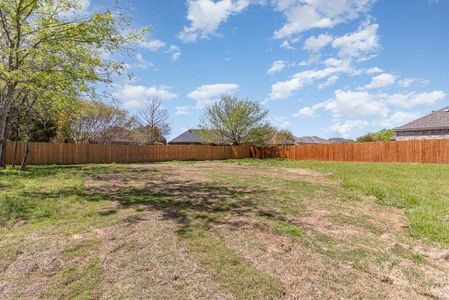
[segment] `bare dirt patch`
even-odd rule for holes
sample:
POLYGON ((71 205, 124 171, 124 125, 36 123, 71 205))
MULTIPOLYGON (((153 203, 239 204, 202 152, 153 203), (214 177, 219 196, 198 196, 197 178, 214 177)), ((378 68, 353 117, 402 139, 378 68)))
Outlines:
POLYGON ((419 298, 417 293, 406 287, 402 288, 384 283, 378 278, 373 278, 372 274, 368 274, 310 249, 286 237, 274 235, 268 232, 249 230, 238 232, 226 230, 216 231, 226 242, 229 247, 243 256, 257 267, 281 279, 287 289, 287 299, 342 298, 390 298, 394 299, 409 298, 419 298))
POLYGON ((324 173, 309 169, 289 168, 278 168, 258 166, 257 167, 237 164, 233 163, 211 162, 205 163, 197 163, 195 166, 204 170, 211 169, 219 170, 222 172, 242 174, 257 176, 263 176, 273 178, 292 180, 299 180, 316 184, 326 184, 337 185, 341 182, 335 179, 331 179, 324 173))
POLYGON ((147 299, 152 298, 156 295, 164 295, 164 298, 177 299, 185 297, 196 299, 202 298, 221 299, 233 299, 232 295, 218 284, 211 273, 199 264, 195 257, 191 255, 179 241, 175 233, 175 223, 166 220, 160 212, 153 212, 147 211, 132 222, 125 225, 116 226, 105 229, 100 235, 94 232, 102 241, 103 246, 100 254, 105 271, 105 279, 109 284, 109 289, 105 291, 104 298, 122 298, 147 299))

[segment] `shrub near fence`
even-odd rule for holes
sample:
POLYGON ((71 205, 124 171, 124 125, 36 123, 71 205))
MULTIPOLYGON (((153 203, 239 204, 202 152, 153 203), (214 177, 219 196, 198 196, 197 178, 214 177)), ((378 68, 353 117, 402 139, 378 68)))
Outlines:
MULTIPOLYGON (((47 143, 30 143, 29 164, 36 165, 61 164, 80 164, 103 163, 129 163, 150 162, 176 160, 217 160, 228 159, 249 158, 251 155, 249 146, 220 146, 186 145, 151 145, 146 146, 113 144, 69 144, 47 143)), ((14 142, 7 142, 7 155, 6 160, 8 164, 12 164, 15 144, 14 142)), ((26 144, 18 142, 18 148, 16 162, 20 163, 23 157, 26 144)))
POLYGON ((263 147, 252 147, 252 156, 256 158, 285 158, 293 160, 310 160, 333 161, 364 162, 399 162, 422 163, 449 163, 449 139, 439 139, 435 140, 418 140, 391 142, 353 143, 341 144, 330 144, 287 146, 263 147))

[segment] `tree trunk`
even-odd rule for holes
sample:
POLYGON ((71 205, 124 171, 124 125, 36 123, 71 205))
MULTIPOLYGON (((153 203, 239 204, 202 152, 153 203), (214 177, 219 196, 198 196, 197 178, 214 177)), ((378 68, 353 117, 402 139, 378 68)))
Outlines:
POLYGON ((19 114, 17 114, 16 121, 17 122, 16 125, 14 135, 14 140, 15 140, 13 157, 12 164, 12 168, 15 168, 17 157, 18 147, 19 133, 20 119, 19 114))
POLYGON ((29 143, 27 140, 25 147, 25 152, 22 161, 20 171, 26 171, 27 169, 29 154, 30 150, 29 147, 29 143))
POLYGON ((0 113, 0 169, 6 167, 6 143, 8 136, 9 119, 9 115, 11 107, 12 100, 10 99, 12 98, 15 86, 8 86, 6 94, 2 100, 3 104, 2 110, 0 113))
POLYGON ((0 169, 2 169, 6 168, 6 137, 5 139, 1 141, 0 150, 0 169))
POLYGON ((6 157, 6 135, 7 131, 6 130, 7 122, 6 117, 3 116, 3 114, 2 114, 2 118, 0 126, 0 169, 5 167, 5 162, 2 157, 6 157))
POLYGON ((6 117, 5 120, 2 125, 2 133, 0 139, 1 142, 0 147, 0 168, 5 168, 6 166, 6 160, 7 142, 9 135, 9 117, 6 113, 6 117))
POLYGON ((14 147, 14 150, 12 164, 12 168, 15 168, 17 156, 18 148, 18 144, 17 135, 16 138, 14 147))

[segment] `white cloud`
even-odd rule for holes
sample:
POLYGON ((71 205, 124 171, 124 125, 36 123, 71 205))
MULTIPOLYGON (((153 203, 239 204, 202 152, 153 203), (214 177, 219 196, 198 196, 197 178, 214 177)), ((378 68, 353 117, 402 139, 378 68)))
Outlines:
POLYGON ((290 79, 285 81, 279 81, 273 84, 271 90, 270 99, 283 99, 287 98, 291 96, 293 92, 301 88, 307 84, 310 84, 317 80, 325 78, 329 76, 336 71, 332 68, 329 68, 321 70, 309 70, 297 73, 290 79))
POLYGON ((395 82, 396 78, 394 75, 387 73, 383 73, 379 75, 372 78, 370 83, 368 85, 364 86, 369 89, 383 88, 386 87, 393 85, 395 82))
POLYGON ((380 124, 384 127, 392 127, 405 124, 420 117, 421 116, 417 114, 412 112, 406 112, 398 111, 393 114, 389 117, 381 121, 380 124))
POLYGON ((183 31, 179 33, 178 37, 185 42, 194 42, 199 38, 204 39, 217 34, 217 30, 221 23, 226 22, 229 16, 240 13, 250 4, 251 0, 221 0, 217 1, 207 0, 188 0, 188 11, 187 18, 191 23, 189 27, 184 27, 183 31))
POLYGON ((175 45, 171 45, 168 51, 169 55, 170 53, 170 57, 173 61, 177 61, 181 55, 181 51, 180 47, 175 45))
POLYGON ((383 72, 383 70, 377 67, 372 67, 374 68, 370 68, 366 70, 367 75, 368 74, 372 74, 381 73, 383 72))
POLYGON ((330 77, 323 83, 318 86, 319 90, 321 90, 327 87, 331 86, 335 84, 339 78, 339 76, 335 75, 334 75, 330 77))
POLYGON ((310 37, 306 40, 304 45, 304 49, 311 52, 317 52, 321 50, 324 47, 332 42, 333 38, 333 37, 327 34, 321 34, 318 36, 314 36, 310 37))
POLYGON ((154 66, 154 64, 145 59, 145 58, 141 53, 137 53, 136 56, 136 58, 139 63, 137 66, 140 68, 145 69, 149 68, 150 67, 154 66))
POLYGON ((201 109, 210 104, 218 100, 222 95, 235 93, 239 88, 239 84, 230 84, 221 83, 217 84, 203 85, 186 95, 190 98, 196 100, 196 108, 201 109))
POLYGON ((130 109, 139 107, 151 98, 157 98, 161 100, 169 100, 177 97, 177 94, 170 91, 170 87, 164 85, 147 87, 140 85, 125 85, 120 89, 113 94, 113 96, 119 99, 123 102, 123 107, 130 109))
POLYGON ((280 116, 270 119, 274 126, 281 129, 286 129, 291 128, 292 124, 289 120, 289 118, 285 116, 280 116))
POLYGON ((357 31, 335 38, 332 44, 333 47, 339 49, 338 56, 345 58, 362 57, 362 61, 367 59, 366 55, 374 53, 379 49, 379 38, 377 32, 379 25, 375 24, 363 23, 357 31))
POLYGON ((399 81, 399 84, 400 86, 405 88, 409 87, 414 83, 415 79, 411 78, 404 78, 399 81))
POLYGON ((355 129, 361 129, 365 128, 369 124, 367 121, 361 120, 349 120, 347 121, 334 123, 329 129, 329 131, 333 134, 338 137, 349 137, 350 132, 355 129))
POLYGON ((190 113, 190 107, 185 106, 182 106, 174 108, 176 109, 175 115, 179 116, 182 115, 189 115, 190 113))
POLYGON ((285 49, 294 50, 295 48, 291 46, 289 41, 288 40, 284 40, 282 44, 281 43, 280 47, 285 49))
POLYGON ((165 47, 166 45, 166 43, 160 40, 156 39, 157 40, 149 40, 139 41, 138 44, 142 47, 150 50, 156 52, 165 47))
POLYGON ((334 116, 338 117, 343 116, 362 116, 371 115, 386 116, 389 111, 383 101, 379 101, 376 96, 371 95, 367 92, 363 91, 359 92, 360 91, 340 90, 336 90, 334 99, 326 101, 325 109, 332 112, 334 116))
MULTIPOLYGON (((391 107, 399 107, 405 109, 409 109, 415 106, 422 105, 434 105, 446 97, 446 93, 438 90, 425 93, 409 93, 403 94, 399 93, 393 94, 382 93, 376 94, 371 94, 367 91, 336 90, 334 98, 321 102, 309 107, 303 107, 293 116, 300 117, 304 117, 313 116, 318 110, 323 109, 332 113, 333 116, 339 118, 344 116, 348 117, 357 116, 370 116, 383 117, 384 123, 388 121, 387 117, 391 107)), ((401 123, 414 118, 415 114, 409 114, 408 117, 404 111, 396 114, 390 121, 391 124, 395 118, 401 123)))
POLYGON ((303 107, 305 108, 301 108, 297 113, 293 114, 294 117, 302 117, 311 116, 313 115, 315 111, 310 107, 303 107))
POLYGON ((278 61, 274 61, 272 65, 268 71, 267 70, 267 74, 274 74, 281 71, 286 67, 287 63, 286 61, 280 60, 276 60, 278 61))
POLYGON ((295 34, 300 33, 315 28, 331 28, 338 24, 355 18, 368 11, 375 1, 373 0, 310 0, 272 0, 276 10, 283 12, 287 20, 283 27, 274 32, 274 37, 278 39, 290 37, 295 34))
POLYGON ((429 92, 417 93, 413 92, 404 94, 399 93, 388 95, 390 94, 381 94, 377 96, 382 99, 386 102, 392 105, 399 107, 405 108, 409 108, 420 105, 433 105, 437 103, 446 98, 446 93, 440 90, 434 90, 436 91, 429 92))
MULTIPOLYGON (((280 99, 290 97, 294 91, 299 89, 307 84, 311 84, 317 81, 328 78, 325 82, 320 84, 317 88, 321 89, 334 84, 338 79, 338 73, 349 73, 353 75, 358 75, 363 71, 354 70, 351 66, 355 57, 358 61, 368 59, 379 49, 379 43, 377 33, 378 25, 365 22, 359 27, 357 31, 334 38, 327 34, 311 37, 305 41, 304 48, 312 53, 311 57, 309 58, 308 62, 301 62, 301 66, 319 62, 320 58, 319 52, 325 45, 332 44, 333 48, 338 49, 338 58, 332 57, 327 59, 322 63, 327 67, 321 70, 309 70, 297 73, 290 79, 285 81, 279 81, 272 85, 272 90, 270 96, 271 99, 280 99)), ((284 0, 283 5, 289 6, 288 2, 294 0, 284 0)), ((373 69, 372 71, 377 71, 381 69, 373 69)))
POLYGON ((359 115, 357 116, 370 115, 379 115, 386 116, 388 112, 388 109, 382 101, 378 101, 371 95, 367 92, 337 90, 335 93, 335 97, 326 101, 318 103, 310 107, 304 107, 294 116, 301 117, 310 116, 314 115, 317 110, 324 109, 331 112, 335 117, 348 116, 352 116, 359 115))
POLYGON ((321 102, 309 107, 304 107, 300 109, 297 113, 293 114, 294 117, 310 117, 314 115, 316 111, 320 109, 325 107, 326 103, 327 102, 321 102))
POLYGON ((339 65, 325 68, 320 70, 308 70, 294 74, 291 79, 284 81, 279 81, 273 84, 270 95, 270 99, 283 99, 287 98, 291 96, 293 92, 307 85, 319 80, 324 79, 333 75, 340 72, 350 72, 351 70, 349 65, 338 61, 339 65))
POLYGON ((399 85, 404 88, 407 88, 413 85, 424 86, 426 85, 431 81, 427 80, 420 79, 414 78, 404 78, 398 81, 399 85))
POLYGON ((349 60, 345 60, 333 58, 328 58, 323 62, 326 67, 334 67, 339 68, 343 67, 348 68, 350 67, 350 64, 349 60))

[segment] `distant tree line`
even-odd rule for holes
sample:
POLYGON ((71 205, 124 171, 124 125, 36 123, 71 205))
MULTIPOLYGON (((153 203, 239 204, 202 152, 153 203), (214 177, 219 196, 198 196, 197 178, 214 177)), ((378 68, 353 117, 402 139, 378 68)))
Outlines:
POLYGON ((52 136, 48 136, 47 140, 52 141, 70 143, 90 143, 107 144, 113 142, 122 143, 147 144, 157 144, 166 143, 166 137, 170 132, 167 110, 162 106, 161 101, 156 98, 152 98, 147 101, 139 110, 137 115, 133 116, 123 109, 116 103, 109 104, 99 101, 92 101, 80 100, 75 109, 72 106, 70 109, 61 111, 57 119, 56 130, 51 132, 52 136))

